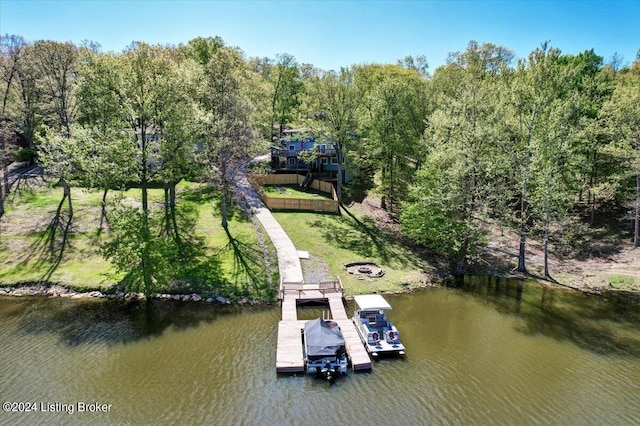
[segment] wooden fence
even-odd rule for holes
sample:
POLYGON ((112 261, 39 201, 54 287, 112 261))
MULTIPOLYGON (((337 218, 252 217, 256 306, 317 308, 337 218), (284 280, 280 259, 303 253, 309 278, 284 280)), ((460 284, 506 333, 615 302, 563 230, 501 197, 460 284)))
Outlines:
POLYGON ((272 210, 295 210, 325 212, 339 213, 339 204, 335 190, 332 183, 313 179, 311 183, 310 187, 318 191, 328 193, 332 195, 332 199, 281 198, 268 196, 261 188, 262 185, 301 185, 305 178, 305 175, 291 174, 266 174, 262 175, 254 174, 249 176, 249 180, 251 184, 261 197, 268 208, 272 210))

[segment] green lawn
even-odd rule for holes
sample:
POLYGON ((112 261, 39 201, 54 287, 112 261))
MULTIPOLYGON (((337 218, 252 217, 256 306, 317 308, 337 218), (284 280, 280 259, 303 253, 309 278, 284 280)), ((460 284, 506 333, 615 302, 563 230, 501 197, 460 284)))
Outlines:
MULTIPOLYGON (((99 232, 101 192, 72 188, 74 216, 64 251, 60 252, 62 228, 56 232, 53 248, 50 244, 50 224, 62 196, 62 188, 41 185, 10 195, 5 215, 0 221, 0 285, 46 280, 79 289, 109 289, 122 280, 123 275, 116 272, 112 264, 98 253, 98 248, 111 237, 108 231, 99 232)), ((352 208, 340 215, 297 212, 278 212, 274 214, 299 250, 308 250, 314 259, 302 261, 306 268, 328 271, 328 279, 340 275, 348 295, 378 291, 398 291, 427 282, 431 266, 394 239, 377 229, 372 219, 352 208), (377 279, 359 278, 344 272, 344 264, 363 260, 376 262, 386 270, 385 276, 377 279)), ((176 270, 186 270, 207 286, 199 287, 185 279, 179 280, 171 290, 185 292, 215 291, 221 295, 256 296, 267 295, 268 281, 277 288, 278 276, 275 250, 262 228, 262 246, 253 223, 238 209, 232 209, 227 234, 221 225, 218 194, 206 185, 184 182, 177 187, 178 209, 183 217, 189 218, 188 239, 198 250, 198 258, 183 265, 176 265, 176 270), (266 272, 263 245, 266 245, 272 271, 266 272)), ((124 192, 111 191, 108 200, 122 199, 121 203, 133 206, 140 206, 140 189, 131 189, 124 192)), ((163 189, 149 189, 150 208, 154 214, 162 213, 163 189)))
POLYGON ((298 185, 265 185, 261 187, 267 196, 275 198, 287 198, 310 199, 317 199, 320 197, 322 198, 333 199, 331 194, 319 191, 309 188, 306 192, 301 190, 298 185))
MULTIPOLYGON (((356 211, 342 211, 341 215, 294 212, 278 212, 273 214, 293 241, 297 249, 309 251, 312 257, 325 263, 331 276, 340 276, 347 295, 366 293, 370 292, 399 291, 423 284, 429 280, 425 271, 429 271, 433 268, 425 261, 418 258, 404 246, 377 229, 372 219, 356 211), (385 269, 385 277, 364 279, 347 273, 343 268, 346 263, 365 260, 375 262, 385 269)), ((307 260, 300 260, 304 264, 307 260)))
MULTIPOLYGON (((79 289, 109 289, 122 280, 123 275, 116 272, 112 264, 98 253, 98 248, 111 237, 108 231, 100 232, 100 204, 103 192, 72 188, 74 214, 65 249, 61 250, 62 232, 66 219, 60 225, 51 244, 51 230, 49 226, 62 197, 62 189, 45 185, 34 185, 9 196, 6 214, 0 220, 0 285, 46 280, 79 289)), ((218 293, 226 295, 262 295, 267 285, 263 250, 253 223, 238 209, 232 209, 227 234, 221 225, 218 195, 206 185, 184 182, 177 187, 178 211, 191 218, 188 236, 190 243, 199 245, 201 256, 197 259, 200 270, 192 269, 200 276, 215 284, 218 293)), ((111 191, 108 200, 122 197, 122 203, 133 206, 140 206, 140 189, 131 189, 125 192, 111 191)), ((149 189, 149 201, 153 214, 161 214, 164 196, 163 189, 149 189)), ((263 241, 273 264, 276 257, 274 249, 267 236, 263 241)), ((278 285, 277 265, 271 267, 271 284, 278 285)), ((183 283, 173 290, 208 290, 199 288, 191 288, 189 283, 183 283)), ((65 204, 63 212, 68 211, 65 204)))

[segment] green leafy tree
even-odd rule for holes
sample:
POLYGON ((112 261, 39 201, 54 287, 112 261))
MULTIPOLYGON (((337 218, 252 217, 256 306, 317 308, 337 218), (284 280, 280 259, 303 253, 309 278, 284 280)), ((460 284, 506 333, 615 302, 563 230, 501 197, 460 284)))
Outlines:
POLYGON ((627 188, 626 182, 633 181, 631 187, 635 187, 635 199, 633 203, 634 241, 634 247, 640 247, 640 61, 636 61, 628 71, 619 78, 611 99, 604 105, 601 114, 601 120, 611 139, 610 143, 607 148, 608 152, 616 156, 623 167, 619 168, 618 175, 624 192, 627 188))
POLYGON ((393 212, 398 212, 400 204, 406 197, 408 184, 419 167, 424 157, 424 149, 420 141, 425 128, 424 120, 428 111, 428 101, 426 89, 426 82, 416 70, 403 68, 396 65, 371 65, 356 68, 357 83, 362 93, 362 110, 360 114, 361 131, 367 140, 366 144, 376 162, 380 181, 378 190, 382 195, 382 207, 393 212))
POLYGON ((10 191, 8 165, 9 160, 8 149, 15 137, 16 131, 15 126, 8 116, 8 108, 9 100, 20 65, 20 63, 23 59, 25 44, 24 40, 21 36, 11 35, 6 35, 0 36, 0 71, 2 75, 3 86, 2 91, 3 96, 2 101, 2 108, 0 114, 0 165, 3 178, 0 182, 0 218, 5 212, 4 201, 5 197, 10 191))
POLYGON ((278 130, 277 137, 282 137, 285 126, 293 121, 297 110, 301 103, 300 97, 304 87, 300 77, 300 73, 297 62, 293 56, 288 54, 281 54, 277 55, 274 63, 264 64, 269 67, 269 71, 265 73, 272 87, 271 118, 270 130, 272 133, 276 126, 278 130))
POLYGON ((462 274, 465 270, 468 259, 477 253, 477 246, 483 241, 482 224, 489 206, 496 178, 505 171, 500 168, 500 158, 504 158, 506 144, 501 125, 505 112, 500 106, 500 85, 509 72, 507 68, 513 55, 501 47, 485 44, 481 46, 472 41, 465 52, 451 54, 447 65, 437 70, 431 82, 431 95, 437 98, 436 110, 428 117, 424 140, 427 151, 426 159, 411 187, 408 201, 402 205, 401 223, 406 233, 434 250, 451 256, 455 261, 455 271, 462 274))
POLYGON ((566 182, 573 190, 577 190, 579 201, 586 195, 586 203, 590 213, 590 225, 594 225, 597 206, 612 201, 613 192, 609 177, 617 167, 603 150, 607 141, 598 119, 599 112, 606 101, 611 96, 615 72, 613 68, 603 66, 603 58, 596 55, 593 49, 576 55, 564 55, 558 58, 559 72, 563 77, 561 96, 567 104, 571 104, 572 113, 569 119, 575 135, 570 141, 571 155, 566 155, 564 165, 569 170, 567 177, 572 176, 566 182))
POLYGON ((63 195, 54 217, 49 226, 50 252, 54 251, 57 229, 61 226, 63 207, 67 202, 67 212, 66 223, 64 227, 60 253, 65 249, 74 214, 71 189, 72 185, 87 185, 87 173, 86 164, 91 151, 95 144, 89 132, 83 129, 72 126, 68 129, 71 133, 67 134, 65 129, 63 133, 45 127, 43 135, 38 144, 39 159, 45 171, 45 175, 54 179, 63 189, 63 195))
MULTIPOLYGON (((141 204, 140 221, 133 221, 142 227, 137 234, 142 240, 136 253, 140 255, 139 261, 131 264, 140 270, 130 275, 141 282, 129 281, 131 288, 141 288, 148 296, 166 281, 156 274, 151 243, 152 238, 148 192, 149 183, 158 173, 163 132, 175 117, 174 112, 183 105, 179 101, 183 95, 176 90, 180 87, 180 76, 176 71, 176 67, 171 49, 135 41, 119 56, 101 55, 88 58, 92 78, 84 81, 80 90, 85 108, 83 119, 95 126, 103 136, 119 135, 112 139, 115 147, 124 141, 119 137, 125 130, 129 135, 131 158, 135 157, 135 171, 130 180, 139 182, 141 189, 141 204)), ((120 171, 131 170, 126 162, 124 167, 118 170, 114 176, 103 175, 103 185, 109 179, 119 179, 120 171)), ((122 245, 115 244, 111 249, 105 250, 105 254, 114 256, 115 247, 126 248, 122 245)))
POLYGON ((343 68, 339 73, 333 72, 327 72, 318 77, 311 79, 309 90, 309 97, 315 101, 314 110, 317 118, 312 121, 315 128, 319 127, 329 143, 335 147, 338 167, 337 176, 337 194, 338 200, 342 201, 343 177, 343 169, 345 162, 345 156, 347 152, 353 149, 352 145, 355 140, 355 134, 358 125, 357 118, 357 112, 359 105, 358 90, 355 84, 355 77, 353 71, 343 68))
POLYGON ((253 155, 257 134, 253 123, 252 106, 249 99, 242 91, 243 75, 245 64, 239 52, 230 48, 220 48, 210 60, 205 69, 204 88, 201 103, 205 112, 202 121, 204 132, 204 147, 203 154, 211 181, 220 187, 222 196, 221 202, 222 226, 227 229, 228 211, 231 200, 231 182, 238 171, 253 155))
POLYGON ((477 245, 482 242, 482 229, 479 222, 474 219, 474 213, 470 208, 467 192, 467 179, 469 175, 469 165, 464 156, 460 154, 459 148, 442 141, 437 143, 416 176, 414 184, 410 188, 407 201, 403 203, 400 221, 404 233, 435 252, 449 256, 457 273, 462 273, 468 259, 474 256, 477 245))
POLYGON ((40 40, 33 44, 33 57, 38 74, 38 82, 41 86, 44 97, 44 110, 51 119, 50 125, 54 125, 65 132, 69 136, 71 132, 71 126, 75 120, 75 101, 74 92, 77 80, 78 50, 74 44, 40 40))
POLYGON ((187 56, 195 60, 200 66, 205 67, 210 61, 212 57, 216 54, 217 50, 225 46, 224 40, 218 36, 214 37, 209 37, 205 38, 201 37, 197 37, 189 41, 186 47, 187 56))
POLYGON ((531 172, 532 176, 531 203, 532 217, 541 219, 543 231, 544 272, 545 277, 550 277, 549 264, 549 244, 551 236, 551 228, 554 222, 562 222, 570 212, 572 196, 568 173, 569 169, 565 163, 565 159, 571 156, 570 143, 577 133, 574 120, 576 108, 571 99, 557 98, 546 111, 545 120, 546 131, 538 135, 532 149, 531 172))
POLYGON ((29 148, 34 148, 34 142, 36 130, 42 121, 43 114, 42 109, 44 94, 39 79, 39 73, 34 55, 34 49, 32 45, 26 45, 22 59, 19 63, 15 80, 16 84, 17 98, 16 104, 12 113, 20 128, 22 136, 26 141, 29 148))
POLYGON ((548 116, 548 110, 556 95, 557 86, 557 60, 560 54, 560 50, 549 47, 548 43, 543 43, 541 47, 533 51, 526 60, 519 61, 516 74, 511 87, 514 112, 512 122, 515 138, 514 151, 520 185, 520 190, 518 195, 520 207, 519 216, 520 240, 517 271, 526 273, 526 245, 529 219, 531 219, 532 161, 535 144, 543 138, 546 132, 545 116, 548 116))
POLYGON ((89 130, 95 143, 87 162, 88 185, 103 190, 100 229, 107 218, 107 194, 110 189, 120 189, 131 183, 138 183, 138 152, 132 145, 131 133, 127 131, 126 111, 122 102, 120 60, 113 54, 88 51, 83 59, 77 91, 78 121, 89 130))

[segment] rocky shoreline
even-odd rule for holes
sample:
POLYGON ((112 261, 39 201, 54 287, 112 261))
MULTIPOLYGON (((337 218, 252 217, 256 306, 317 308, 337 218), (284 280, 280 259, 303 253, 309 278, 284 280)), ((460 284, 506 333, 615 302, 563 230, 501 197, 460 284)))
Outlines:
MULTIPOLYGON (((8 286, 0 287, 0 297, 4 296, 11 297, 23 297, 32 296, 53 298, 58 297, 75 300, 84 299, 108 299, 134 301, 144 301, 148 298, 142 293, 116 291, 112 293, 103 292, 98 290, 79 291, 57 284, 43 284, 22 284, 14 286, 8 286)), ((216 296, 205 296, 196 293, 186 294, 177 294, 159 293, 151 296, 149 299, 154 300, 169 300, 185 302, 198 302, 214 304, 257 304, 266 303, 266 300, 249 299, 245 297, 234 299, 228 297, 216 296)))
MULTIPOLYGON (((144 301, 148 299, 143 293, 127 292, 120 290, 106 292, 98 290, 78 290, 59 284, 38 282, 40 283, 22 283, 0 286, 0 297, 26 297, 30 296, 55 298, 60 297, 74 300, 87 299, 107 299, 133 301, 144 301)), ((606 282, 600 282, 595 286, 593 282, 578 280, 562 283, 545 280, 538 277, 512 273, 503 275, 504 278, 529 279, 535 280, 543 284, 580 292, 601 295, 612 292, 624 292, 640 294, 640 286, 619 286, 606 282)), ((190 302, 214 304, 234 304, 243 305, 247 304, 254 305, 272 303, 275 300, 253 299, 245 297, 236 298, 232 296, 228 297, 194 293, 186 294, 157 293, 151 296, 151 300, 190 302)), ((430 288, 443 286, 446 280, 421 286, 418 288, 430 288)), ((393 293, 408 293, 417 288, 408 289, 404 291, 398 291, 393 293)))

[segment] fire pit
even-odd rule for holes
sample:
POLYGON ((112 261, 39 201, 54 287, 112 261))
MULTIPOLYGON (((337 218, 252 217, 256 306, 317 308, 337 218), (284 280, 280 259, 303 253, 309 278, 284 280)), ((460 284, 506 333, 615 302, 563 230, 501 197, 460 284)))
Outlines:
POLYGON ((360 262, 356 262, 350 263, 345 265, 345 269, 348 273, 356 275, 361 275, 367 277, 374 278, 378 278, 384 276, 385 272, 380 266, 375 263, 371 262, 362 261, 360 262))

